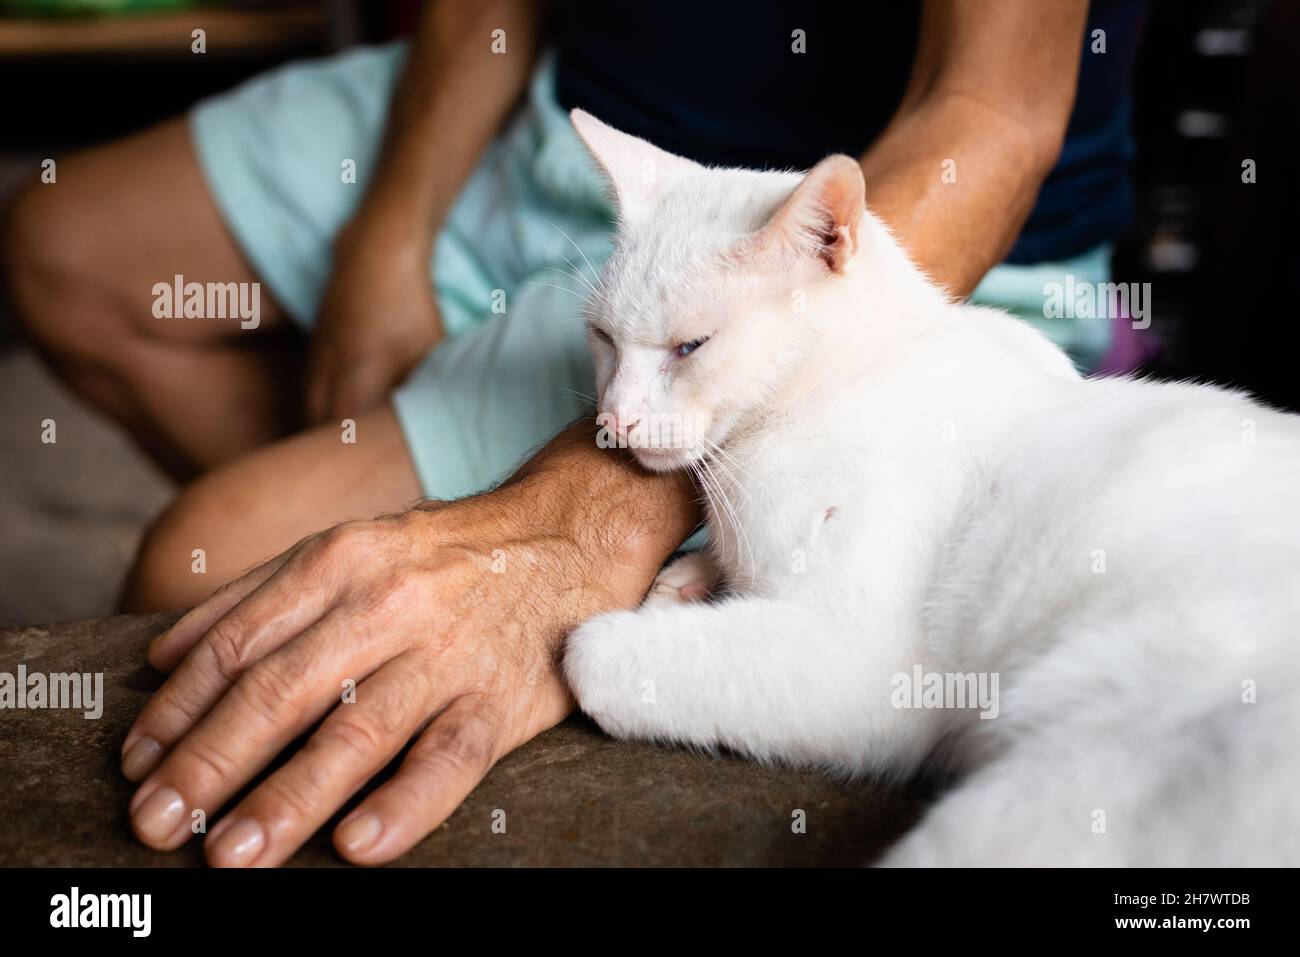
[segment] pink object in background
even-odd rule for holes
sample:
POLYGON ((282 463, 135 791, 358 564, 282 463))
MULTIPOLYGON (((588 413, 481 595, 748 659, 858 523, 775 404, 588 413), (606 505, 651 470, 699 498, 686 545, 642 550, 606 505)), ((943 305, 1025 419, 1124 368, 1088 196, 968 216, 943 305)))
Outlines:
POLYGON ((1094 373, 1098 375, 1119 375, 1133 372, 1160 352, 1162 343, 1148 329, 1136 330, 1126 308, 1121 308, 1120 314, 1112 318, 1112 337, 1110 345, 1094 373))

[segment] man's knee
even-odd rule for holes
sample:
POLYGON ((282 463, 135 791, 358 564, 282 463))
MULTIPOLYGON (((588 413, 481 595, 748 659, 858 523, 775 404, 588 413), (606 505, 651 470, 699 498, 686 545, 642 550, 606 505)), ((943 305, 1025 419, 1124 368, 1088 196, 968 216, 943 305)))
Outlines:
POLYGON ((106 295, 108 282, 93 272, 104 258, 87 245, 87 217, 96 215, 93 208, 86 208, 71 191, 35 180, 22 189, 0 222, 0 267, 4 289, 22 326, 39 347, 58 356, 94 356, 121 345, 121 336, 103 324, 111 321, 112 296, 106 295), (96 301, 102 304, 96 309, 86 308, 96 301))
POLYGON ((55 185, 32 182, 20 192, 4 218, 0 247, 4 284, 18 319, 38 345, 60 350, 67 345, 69 321, 60 299, 76 278, 70 273, 77 268, 68 255, 68 236, 75 232, 75 215, 69 210, 55 185))
POLYGON ((229 523, 231 517, 223 512, 203 480, 182 491, 145 534, 123 592, 122 611, 134 612, 188 609, 201 601, 224 582, 221 569, 227 567, 219 553, 211 555, 213 567, 209 567, 210 554, 221 547, 219 542, 223 526, 229 523))

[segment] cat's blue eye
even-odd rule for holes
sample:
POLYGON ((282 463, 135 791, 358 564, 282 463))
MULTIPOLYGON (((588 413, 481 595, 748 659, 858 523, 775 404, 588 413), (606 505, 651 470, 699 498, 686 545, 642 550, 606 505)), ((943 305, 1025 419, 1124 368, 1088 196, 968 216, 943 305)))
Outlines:
POLYGON ((673 355, 679 358, 684 358, 688 356, 708 341, 709 337, 704 337, 699 339, 688 342, 682 343, 675 347, 673 351, 673 355))

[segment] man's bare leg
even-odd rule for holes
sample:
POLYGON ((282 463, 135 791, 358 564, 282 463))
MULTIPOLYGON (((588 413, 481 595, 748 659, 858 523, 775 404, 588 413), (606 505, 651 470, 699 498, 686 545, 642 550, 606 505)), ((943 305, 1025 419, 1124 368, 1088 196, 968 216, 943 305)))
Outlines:
POLYGON ((153 315, 154 285, 182 274, 187 282, 253 282, 257 279, 225 228, 202 177, 185 122, 178 119, 119 142, 59 160, 55 183, 33 182, 19 195, 4 224, 2 258, 7 286, 21 321, 56 371, 77 392, 125 426, 152 457, 175 478, 184 479, 231 460, 291 431, 299 422, 298 370, 304 349, 300 338, 262 289, 260 328, 244 330, 237 319, 160 319, 153 315))
POLYGON ((387 403, 357 418, 354 443, 344 443, 340 427, 325 426, 306 431, 258 450, 202 476, 181 493, 145 537, 122 599, 124 611, 143 611, 189 608, 208 596, 213 590, 306 536, 348 519, 368 518, 409 507, 420 495, 420 486, 393 409, 387 403))

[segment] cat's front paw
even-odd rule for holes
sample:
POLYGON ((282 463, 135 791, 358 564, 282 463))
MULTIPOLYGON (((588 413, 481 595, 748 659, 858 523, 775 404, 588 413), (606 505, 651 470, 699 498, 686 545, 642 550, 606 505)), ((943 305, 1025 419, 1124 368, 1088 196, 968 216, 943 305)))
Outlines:
POLYGON ((646 605, 707 600, 717 587, 719 577, 711 557, 703 550, 685 554, 659 572, 645 600, 646 605))
POLYGON ((647 679, 638 675, 638 656, 634 636, 639 629, 638 615, 634 612, 620 611, 598 616, 579 626, 567 639, 564 656, 564 669, 567 681, 581 709, 611 735, 623 738, 634 736, 641 728, 647 679))

